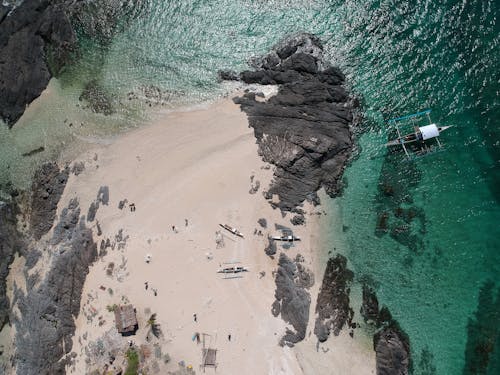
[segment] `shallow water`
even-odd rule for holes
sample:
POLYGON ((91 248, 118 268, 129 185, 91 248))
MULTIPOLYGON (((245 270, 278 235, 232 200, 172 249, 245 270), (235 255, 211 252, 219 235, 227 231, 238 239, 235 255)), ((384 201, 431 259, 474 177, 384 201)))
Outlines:
MULTIPOLYGON (((359 156, 346 171, 344 196, 326 204, 340 216, 343 225, 334 227, 325 235, 333 247, 347 255, 357 275, 357 283, 368 282, 375 286, 381 303, 387 305, 411 339, 415 374, 457 374, 465 371, 467 339, 474 336, 473 325, 468 336, 468 318, 475 319, 480 290, 485 290, 486 280, 492 280, 498 289, 499 266, 500 180, 499 73, 498 3, 494 1, 417 1, 412 3, 392 0, 370 1, 252 1, 224 0, 216 2, 147 0, 137 2, 133 11, 116 10, 117 22, 100 38, 90 37, 80 30, 82 58, 53 83, 51 93, 10 131, 0 130, 0 180, 13 180, 19 186, 28 186, 30 171, 42 160, 51 158, 69 142, 90 143, 82 139, 99 140, 145 121, 151 112, 206 101, 224 93, 228 89, 216 81, 218 69, 244 70, 251 57, 265 52, 285 35, 302 31, 315 33, 323 39, 328 60, 343 69, 353 90, 361 96, 365 116, 359 156), (387 155, 383 145, 387 139, 385 119, 433 107, 433 120, 454 127, 442 136, 447 150, 409 164, 396 155, 387 155), (82 88, 94 79, 111 99, 114 115, 93 114, 79 99, 82 88), (385 212, 389 215, 388 233, 377 231, 378 216, 385 212), (400 190, 398 197, 387 196, 379 187, 389 185, 400 190), (396 215, 398 207, 413 213, 409 224, 396 215), (31 157, 19 156, 44 144, 47 151, 31 157)), ((498 303, 481 305, 481 317, 485 312, 498 313, 498 303)))

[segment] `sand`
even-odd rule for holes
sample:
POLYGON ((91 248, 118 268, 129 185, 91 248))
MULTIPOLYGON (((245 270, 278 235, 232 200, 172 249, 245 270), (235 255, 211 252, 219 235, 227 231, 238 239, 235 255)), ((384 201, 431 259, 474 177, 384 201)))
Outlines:
POLYGON ((68 373, 83 374, 102 367, 108 355, 102 355, 97 367, 95 353, 89 357, 89 348, 105 334, 120 349, 112 366, 124 366, 122 355, 130 340, 146 354, 149 373, 165 373, 178 369, 180 360, 200 374, 201 345, 192 340, 194 333, 206 334, 206 345, 217 349, 217 374, 375 374, 374 353, 367 342, 353 339, 345 332, 317 348, 314 334, 308 335, 313 328, 315 300, 324 269, 319 261, 319 222, 323 216, 313 214, 323 209, 305 206, 307 225, 292 228, 303 240, 288 250, 279 249, 291 257, 300 252, 317 278, 312 289, 311 317, 306 338, 294 348, 280 347, 278 343, 287 326, 281 319, 271 315, 275 287, 273 275, 277 262, 263 253, 268 234, 278 234, 273 225, 280 224, 291 227, 289 214, 285 218, 265 200, 262 193, 271 182, 273 170, 259 159, 252 129, 248 127, 246 116, 228 99, 200 109, 166 114, 153 123, 123 135, 110 145, 98 147, 77 159, 87 166, 82 174, 71 176, 59 206, 59 211, 74 197, 78 198, 84 215, 101 186, 109 186, 109 205, 101 205, 92 224, 96 242, 108 239, 116 245, 94 264, 86 280, 73 345, 76 356, 74 366, 68 367, 68 373), (136 308, 140 328, 135 336, 123 337, 116 334, 113 314, 106 307, 128 302, 136 308), (250 268, 239 278, 227 279, 215 271, 232 263, 250 268), (163 333, 163 338, 147 341, 148 329, 147 321, 153 312, 163 333), (226 223, 239 229, 246 238, 237 237, 219 227, 218 223, 226 223), (215 233, 222 230, 225 247, 216 248, 215 233), (251 185, 260 181, 260 188, 256 194, 249 194, 251 185), (155 349, 168 354, 171 360, 167 364, 155 349), (267 218, 267 228, 260 228, 258 218, 267 218), (109 276, 106 269, 111 262, 115 264, 109 276), (117 207, 124 198, 128 201, 121 210, 117 207), (97 236, 97 220, 102 232, 97 236), (262 236, 253 234, 256 229, 261 230, 262 236), (122 239, 114 237, 122 230, 122 239), (149 254, 151 262, 144 261, 149 254), (131 212, 130 203, 136 206, 131 212))

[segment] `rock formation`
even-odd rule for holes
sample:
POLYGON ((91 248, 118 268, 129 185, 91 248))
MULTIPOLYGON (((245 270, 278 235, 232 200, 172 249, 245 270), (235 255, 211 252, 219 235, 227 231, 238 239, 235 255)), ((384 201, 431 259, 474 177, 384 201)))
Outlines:
POLYGON ((338 255, 334 258, 329 258, 320 291, 318 295, 316 307, 317 318, 315 324, 314 332, 320 342, 326 341, 333 330, 334 335, 338 335, 345 324, 352 320, 353 312, 349 305, 349 301, 350 285, 353 279, 353 273, 347 267, 347 260, 343 255, 338 255))
POLYGON ((251 91, 234 100, 248 116, 249 124, 253 129, 259 148, 259 152, 264 160, 276 166, 274 182, 267 192, 267 197, 271 198, 276 193, 281 201, 272 204, 285 211, 293 211, 307 199, 313 202, 318 203, 317 190, 323 186, 330 196, 335 196, 339 190, 339 181, 353 145, 350 127, 353 121, 354 100, 351 99, 343 86, 344 76, 339 69, 328 66, 322 58, 323 48, 318 38, 309 34, 302 34, 286 40, 277 46, 267 55, 253 62, 256 71, 244 71, 238 75, 232 72, 220 72, 220 79, 238 79, 248 84, 277 85, 279 90, 276 95, 264 100, 251 91))
POLYGON ((306 330, 309 317, 309 308, 311 300, 309 292, 306 289, 310 288, 314 282, 312 275, 301 263, 303 259, 298 258, 294 261, 281 252, 278 264, 278 269, 275 278, 276 287, 275 296, 276 299, 272 307, 272 312, 275 317, 280 315, 284 321, 292 325, 295 332, 289 329, 280 341, 280 345, 285 345, 292 346, 305 338, 306 330))
POLYGON ((379 304, 374 290, 365 284, 363 287, 363 303, 361 309, 361 313, 365 321, 375 326, 379 330, 375 333, 373 341, 376 354, 376 363, 377 375, 407 375, 411 367, 410 344, 409 338, 396 321, 392 317, 390 312, 386 307, 378 308, 379 304))
POLYGON ((63 3, 55 0, 26 0, 8 13, 4 5, 0 9, 0 116, 10 127, 21 117, 27 105, 37 98, 46 87, 51 77, 59 72, 63 65, 68 61, 76 43, 76 38, 69 20, 65 12, 63 3))
POLYGON ((376 353, 376 367, 377 375, 406 375, 409 373, 410 363, 410 351, 408 338, 404 335, 398 326, 392 324, 386 327, 385 327, 374 336, 374 349, 376 353))
POLYGON ((85 217, 79 217, 80 211, 77 200, 73 199, 67 208, 63 210, 59 222, 55 228, 50 250, 52 255, 51 266, 45 277, 32 285, 28 290, 26 295, 19 289, 14 290, 20 315, 13 318, 16 329, 16 357, 17 373, 22 374, 63 374, 69 358, 62 358, 72 350, 72 336, 75 330, 75 324, 74 320, 79 314, 82 289, 90 266, 97 257, 97 247, 92 238, 92 231, 85 226, 85 217))
POLYGON ((0 201, 0 331, 7 322, 9 318, 10 304, 6 294, 6 279, 9 273, 9 267, 14 258, 14 254, 25 247, 25 246, 22 236, 18 231, 16 227, 16 216, 18 212, 18 208, 14 201, 6 202, 0 201))
POLYGON ((61 171, 56 163, 45 163, 36 171, 33 181, 31 191, 31 206, 30 223, 32 234, 36 240, 40 239, 43 235, 49 231, 54 222, 58 203, 66 185, 69 174, 68 166, 61 171))

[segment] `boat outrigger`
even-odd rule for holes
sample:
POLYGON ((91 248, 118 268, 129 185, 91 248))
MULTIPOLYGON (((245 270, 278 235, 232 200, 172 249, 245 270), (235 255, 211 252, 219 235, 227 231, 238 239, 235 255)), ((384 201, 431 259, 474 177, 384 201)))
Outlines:
POLYGON ((412 158, 412 154, 416 156, 422 156, 430 153, 442 148, 443 146, 438 138, 441 133, 452 126, 438 126, 437 124, 433 123, 430 117, 431 109, 420 112, 389 120, 388 123, 396 128, 398 137, 390 141, 386 144, 387 147, 394 146, 402 146, 402 147, 406 155, 410 160, 412 158), (413 126, 413 132, 402 135, 400 130, 405 124, 409 120, 413 126), (437 147, 430 146, 425 142, 435 138, 437 145, 437 147), (418 126, 426 116, 428 124, 422 126, 418 126), (417 150, 413 150, 414 146, 416 146, 417 150))
POLYGON ((281 236, 273 236, 272 239, 278 241, 284 241, 288 242, 299 241, 301 240, 300 237, 295 236, 291 235, 283 235, 281 236))
POLYGON ((244 238, 243 234, 235 228, 232 227, 226 224, 219 224, 220 226, 233 234, 242 238, 244 238))
POLYGON ((216 272, 219 273, 225 273, 223 274, 230 273, 235 273, 248 272, 248 268, 247 267, 239 266, 232 266, 234 267, 229 267, 221 268, 216 272))

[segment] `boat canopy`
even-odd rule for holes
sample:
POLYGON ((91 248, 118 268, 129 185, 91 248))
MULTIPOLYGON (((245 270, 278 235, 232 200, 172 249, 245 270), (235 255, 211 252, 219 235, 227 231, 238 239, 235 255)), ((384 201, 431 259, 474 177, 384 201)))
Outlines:
POLYGON ((439 130, 436 124, 431 124, 425 126, 419 127, 419 129, 422 135, 422 139, 425 140, 439 136, 439 130))

